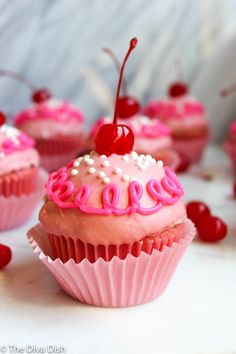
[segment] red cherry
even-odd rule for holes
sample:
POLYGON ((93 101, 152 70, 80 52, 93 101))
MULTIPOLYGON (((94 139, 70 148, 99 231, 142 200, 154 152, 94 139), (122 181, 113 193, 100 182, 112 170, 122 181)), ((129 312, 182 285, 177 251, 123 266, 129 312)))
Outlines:
POLYGON ((108 156, 114 153, 115 154, 124 155, 122 154, 128 153, 132 150, 134 142, 134 135, 132 131, 128 126, 124 125, 108 124, 104 124, 99 130, 97 135, 95 139, 95 147, 98 154, 104 154, 108 156))
POLYGON ((121 67, 119 79, 116 96, 113 124, 107 124, 102 126, 99 130, 95 138, 95 149, 98 154, 104 154, 108 156, 114 153, 122 155, 131 151, 133 147, 134 141, 134 135, 132 131, 129 127, 125 125, 117 125, 118 115, 119 95, 123 76, 124 68, 127 60, 131 52, 136 46, 137 42, 137 38, 133 38, 130 42, 130 45, 123 62, 121 67))
POLYGON ((138 100, 133 97, 129 96, 122 96, 124 97, 120 97, 118 101, 118 117, 124 119, 128 118, 138 113, 140 109, 140 105, 138 101, 138 100))
POLYGON ((3 112, 0 112, 0 127, 6 123, 6 117, 3 112))
POLYGON ((174 82, 169 88, 169 96, 174 97, 179 97, 184 95, 188 93, 188 86, 182 82, 174 82))
POLYGON ((31 97, 33 102, 38 103, 39 103, 49 100, 52 96, 50 91, 46 88, 42 88, 42 89, 37 90, 33 92, 32 97, 31 97))
POLYGON ((180 161, 180 162, 177 168, 176 172, 180 173, 185 172, 188 170, 191 164, 191 162, 189 158, 185 155, 181 154, 181 156, 179 153, 180 161))
POLYGON ((202 219, 208 216, 210 216, 210 210, 208 206, 203 202, 197 201, 192 201, 187 204, 186 209, 188 218, 196 225, 202 219))
POLYGON ((197 225, 198 235, 201 240, 207 242, 216 242, 221 240, 226 237, 227 233, 227 226, 220 218, 213 216, 207 216, 199 221, 197 225))
POLYGON ((4 268, 10 261, 12 257, 12 253, 11 250, 8 246, 1 244, 0 245, 0 269, 4 268))

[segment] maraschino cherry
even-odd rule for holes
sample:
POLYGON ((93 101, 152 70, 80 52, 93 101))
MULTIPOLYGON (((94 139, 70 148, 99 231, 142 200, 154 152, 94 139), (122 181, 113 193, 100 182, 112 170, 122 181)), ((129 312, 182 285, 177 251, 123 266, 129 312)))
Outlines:
POLYGON ((2 244, 0 244, 0 269, 2 269, 11 261, 12 255, 11 249, 7 246, 2 244))
POLYGON ((113 122, 112 124, 106 124, 101 127, 98 132, 95 138, 95 149, 98 154, 103 154, 107 156, 113 154, 117 154, 122 155, 128 153, 132 150, 134 143, 134 135, 131 129, 127 125, 121 124, 117 124, 118 118, 119 95, 123 76, 124 68, 127 60, 130 54, 137 44, 137 38, 133 38, 130 42, 130 45, 125 57, 123 63, 121 67, 116 96, 114 113, 113 122))
POLYGON ((177 81, 170 85, 168 92, 169 96, 174 98, 183 96, 187 94, 189 90, 187 85, 184 83, 180 81, 177 81))
POLYGON ((41 103, 46 101, 50 99, 52 96, 51 92, 46 88, 37 89, 33 83, 21 75, 12 71, 6 70, 0 70, 0 76, 3 76, 10 77, 21 83, 26 87, 32 92, 31 99, 34 103, 41 103))
MULTIPOLYGON (((140 111, 140 105, 137 99, 127 94, 126 89, 126 84, 125 79, 123 79, 122 86, 123 91, 124 95, 118 99, 117 107, 118 117, 124 119, 130 118, 132 116, 136 114, 140 111)), ((108 54, 109 54, 113 61, 118 71, 119 73, 120 71, 120 64, 117 58, 113 52, 108 48, 103 48, 104 51, 108 54)))
POLYGON ((6 122, 6 117, 4 113, 0 111, 0 127, 4 125, 6 122))

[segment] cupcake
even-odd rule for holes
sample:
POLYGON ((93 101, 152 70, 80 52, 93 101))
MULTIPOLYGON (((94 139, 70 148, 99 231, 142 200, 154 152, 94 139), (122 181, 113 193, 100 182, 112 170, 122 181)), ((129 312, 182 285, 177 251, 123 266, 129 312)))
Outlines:
POLYGON ((49 95, 42 94, 43 90, 41 90, 34 95, 34 104, 30 107, 17 114, 14 118, 14 122, 15 126, 25 132, 30 136, 34 138, 36 142, 36 148, 40 154, 41 164, 46 170, 51 171, 55 170, 67 163, 78 154, 83 147, 84 139, 84 120, 80 111, 69 103, 64 101, 59 101, 54 99, 49 95), (41 97, 39 94, 41 91, 41 97))
POLYGON ((29 217, 43 196, 44 192, 43 185, 46 178, 45 173, 39 170, 39 156, 37 152, 34 148, 34 141, 24 133, 15 128, 9 126, 5 124, 5 117, 3 113, 0 113, 0 207, 1 211, 0 224, 0 231, 15 227, 25 222, 29 217))
POLYGON ((234 172, 236 172, 236 118, 231 124, 229 129, 229 133, 224 145, 226 151, 231 161, 234 172))
MULTIPOLYGON (((79 301, 98 306, 118 307, 138 305, 152 300, 163 293, 182 256, 195 234, 195 229, 191 221, 187 219, 185 207, 182 200, 183 190, 174 172, 168 167, 163 166, 163 162, 148 155, 140 155, 132 150, 134 143, 134 134, 129 126, 118 123, 117 107, 120 84, 118 89, 113 123, 100 126, 95 139, 95 151, 71 161, 68 165, 51 174, 46 186, 47 192, 46 200, 39 214, 40 223, 29 231, 28 237, 34 251, 53 274, 66 293, 79 301)), ((126 57, 136 45, 137 39, 130 41, 130 48, 126 57)), ((121 69, 120 83, 123 71, 121 69)))
POLYGON ((210 131, 208 121, 207 123, 205 108, 200 102, 188 95, 188 88, 185 84, 178 82, 170 86, 168 97, 161 98, 155 101, 152 101, 144 108, 143 113, 147 115, 151 118, 158 118, 171 129, 173 141, 173 147, 183 159, 189 160, 189 163, 194 163, 199 161, 202 156, 209 139, 209 135, 210 131))
MULTIPOLYGON (((126 119, 119 119, 119 123, 129 126, 132 130, 135 136, 134 149, 138 154, 151 154, 154 158, 159 159, 163 161, 165 165, 169 166, 174 170, 178 167, 179 163, 179 158, 177 153, 173 150, 172 145, 171 131, 167 126, 162 123, 157 119, 151 119, 148 117, 140 114, 136 114, 126 119)), ((88 136, 86 146, 88 152, 94 149, 94 139, 99 128, 103 125, 112 122, 112 117, 102 117, 93 125, 88 136)))

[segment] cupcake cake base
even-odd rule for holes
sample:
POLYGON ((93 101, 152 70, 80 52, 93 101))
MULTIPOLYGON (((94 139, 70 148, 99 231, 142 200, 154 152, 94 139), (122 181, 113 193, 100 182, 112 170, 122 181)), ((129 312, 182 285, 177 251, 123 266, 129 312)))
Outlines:
POLYGON ((172 243, 170 247, 166 245, 161 251, 154 249, 151 254, 143 252, 137 257, 130 254, 123 260, 115 256, 109 261, 99 258, 92 264, 87 258, 77 264, 72 258, 64 263, 59 258, 53 259, 51 248, 48 237, 41 225, 37 225, 28 232, 28 238, 34 252, 52 273, 62 288, 68 295, 81 302, 96 306, 109 307, 124 307, 142 304, 150 301, 161 295, 167 286, 175 270, 185 251, 195 235, 195 228, 191 221, 187 220, 185 224, 185 229, 184 236, 177 242, 172 243))

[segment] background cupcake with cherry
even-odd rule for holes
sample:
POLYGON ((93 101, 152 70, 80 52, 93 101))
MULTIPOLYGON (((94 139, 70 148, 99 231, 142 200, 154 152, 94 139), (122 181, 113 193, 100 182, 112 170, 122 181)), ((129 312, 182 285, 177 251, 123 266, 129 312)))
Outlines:
POLYGON ((163 293, 180 260, 195 234, 195 227, 187 217, 185 207, 182 200, 183 190, 174 172, 168 167, 163 166, 163 162, 148 155, 138 155, 133 149, 135 137, 130 127, 118 121, 118 107, 120 86, 125 62, 137 43, 137 38, 130 41, 130 46, 121 69, 120 77, 117 91, 115 109, 113 122, 101 126, 95 138, 95 151, 74 160, 66 166, 51 174, 47 183, 47 199, 39 214, 40 223, 28 232, 29 240, 35 252, 54 275, 65 292, 79 301, 98 306, 120 307, 138 305, 152 300, 163 293))
POLYGON ((36 143, 36 148, 40 154, 42 167, 49 171, 53 171, 77 156, 83 147, 85 134, 84 127, 84 118, 81 111, 66 101, 61 101, 53 98, 52 94, 47 88, 37 89, 34 84, 19 74, 10 71, 0 70, 0 75, 11 77, 29 88, 32 94, 31 97, 32 105, 16 114, 13 118, 14 125, 19 129, 23 131, 34 139, 36 143))
POLYGON ((173 146, 187 166, 200 160, 209 140, 210 133, 209 122, 208 124, 205 108, 202 103, 201 103, 193 97, 189 95, 189 88, 184 82, 175 82, 169 87, 168 96, 155 100, 149 102, 142 111, 151 118, 158 118, 171 129, 173 141, 173 146))
POLYGON ((37 151, 34 147, 34 143, 33 139, 17 129, 6 124, 6 116, 0 111, 0 208, 1 212, 0 221, 0 231, 15 227, 25 222, 30 216, 39 202, 42 198, 44 194, 44 190, 43 186, 45 182, 47 175, 44 171, 39 170, 39 156, 37 151))
MULTIPOLYGON (((178 167, 180 160, 178 155, 172 147, 172 143, 171 131, 169 127, 162 123, 157 119, 151 119, 141 113, 141 109, 139 101, 134 97, 127 94, 127 86, 125 81, 122 82, 123 96, 119 98, 117 108, 117 114, 121 124, 129 126, 132 130, 135 136, 134 149, 138 154, 151 154, 155 159, 160 159, 167 165, 174 169, 178 167)), ((94 149, 94 139, 101 126, 105 124, 112 123, 112 117, 102 117, 93 124, 88 135, 85 146, 88 152, 94 149)), ((102 49, 111 56, 118 70, 120 70, 120 64, 114 53, 107 48, 102 49)))

